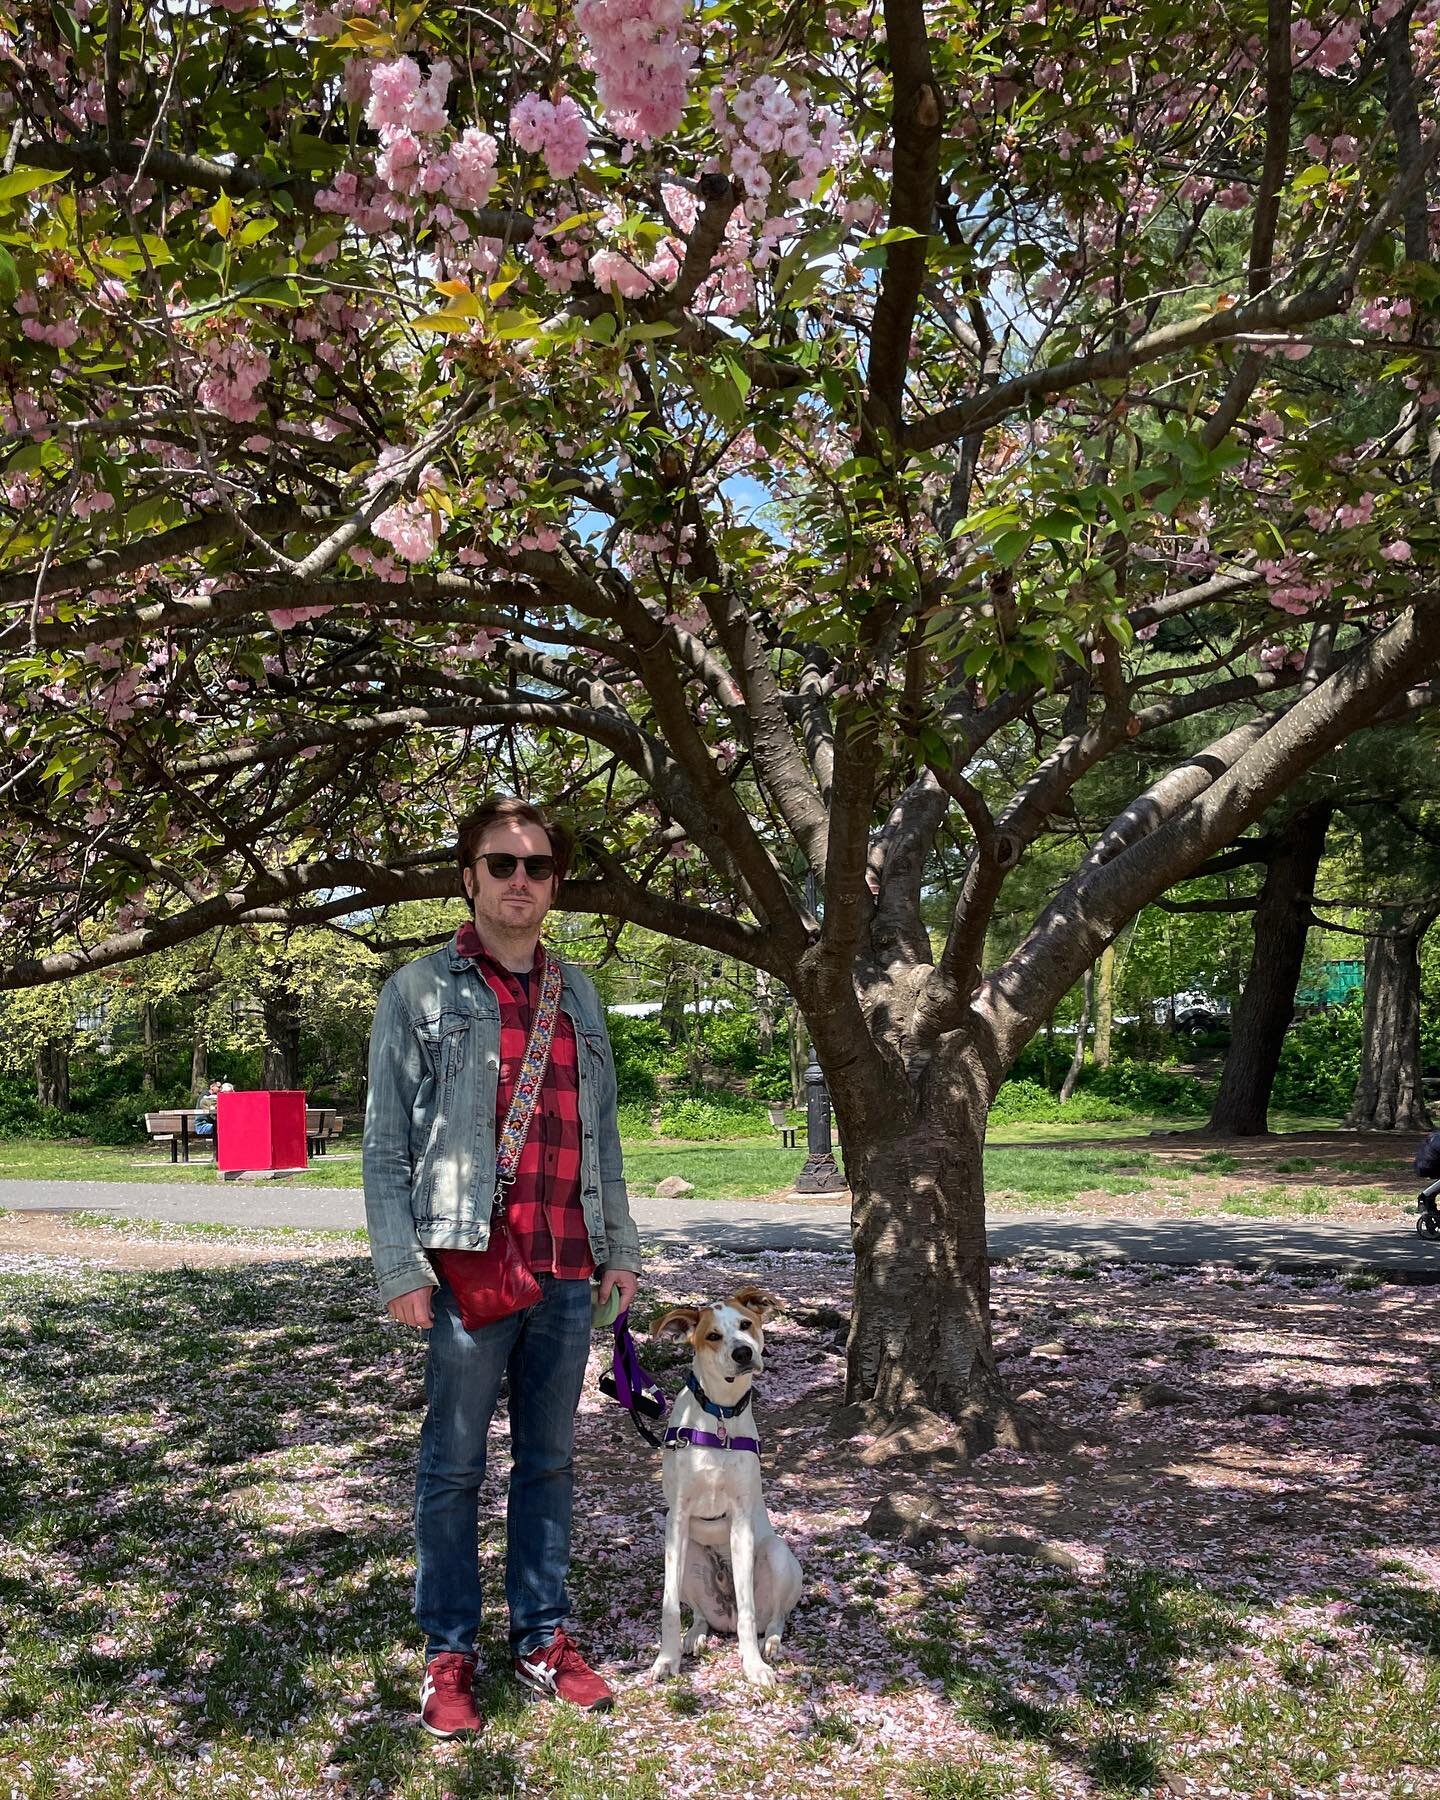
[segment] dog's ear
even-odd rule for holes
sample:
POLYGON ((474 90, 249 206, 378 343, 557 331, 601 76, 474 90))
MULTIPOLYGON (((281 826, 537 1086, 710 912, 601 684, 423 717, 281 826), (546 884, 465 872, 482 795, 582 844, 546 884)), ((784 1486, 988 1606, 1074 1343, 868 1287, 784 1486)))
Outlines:
POLYGON ((776 1299, 756 1284, 748 1284, 736 1290, 732 1298, 735 1305, 757 1316, 763 1326, 769 1315, 776 1310, 778 1303, 776 1299))
POLYGON ((651 1335, 655 1337, 672 1336, 691 1337, 698 1325, 700 1314, 698 1307, 677 1307, 671 1309, 651 1326, 651 1335))

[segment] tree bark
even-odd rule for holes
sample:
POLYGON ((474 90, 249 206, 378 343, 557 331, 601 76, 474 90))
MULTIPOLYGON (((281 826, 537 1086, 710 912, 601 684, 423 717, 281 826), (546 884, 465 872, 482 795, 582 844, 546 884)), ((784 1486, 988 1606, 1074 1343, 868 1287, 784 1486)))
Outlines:
POLYGON ((156 1071, 156 1023, 154 1003, 147 999, 142 1005, 141 1016, 143 1047, 141 1085, 142 1094, 153 1095, 156 1087, 155 1075, 156 1071))
POLYGON ((70 1050, 68 1044, 51 1042, 38 1046, 35 1056, 37 1099, 41 1106, 69 1111, 71 1103, 70 1078, 70 1050))
POLYGON ((1218 1136, 1262 1136, 1268 1133, 1268 1111, 1284 1039, 1294 1014, 1295 996, 1303 963, 1315 882, 1332 813, 1329 805, 1305 808, 1276 833, 1267 859, 1268 869, 1254 917, 1253 951, 1249 969, 1232 1021, 1232 1037, 1207 1131, 1218 1136))
POLYGON ((1112 943, 1105 948, 1098 962, 1096 986, 1096 1013, 1092 1052, 1094 1065, 1098 1070, 1109 1067, 1111 1060, 1111 1043, 1113 1027, 1115 970, 1116 958, 1115 947, 1112 943))
POLYGON ((197 1028, 193 1040, 190 1086, 192 1094, 198 1095, 204 1092, 208 1085, 208 1045, 203 1033, 197 1028))
POLYGON ((281 990, 275 990, 265 997, 266 1036, 262 1078, 264 1087, 270 1091, 294 1090, 300 1087, 299 1056, 300 1026, 297 1007, 293 997, 281 990))
POLYGON ((1420 944, 1437 914, 1433 908, 1385 908, 1380 911, 1378 932, 1366 942, 1365 961, 1363 1042, 1360 1078, 1344 1126, 1356 1130, 1431 1130, 1432 1121, 1424 1100, 1420 1055, 1420 944))

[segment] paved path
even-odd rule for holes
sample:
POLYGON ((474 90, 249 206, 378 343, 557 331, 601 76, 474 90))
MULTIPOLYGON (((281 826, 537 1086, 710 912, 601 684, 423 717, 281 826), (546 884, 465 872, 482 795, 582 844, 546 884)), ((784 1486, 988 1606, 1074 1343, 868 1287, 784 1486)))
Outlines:
MULTIPOLYGON (((1403 1279, 1440 1283, 1440 1242, 1419 1239, 1407 1214, 1396 1211, 1374 1221, 1164 1219, 993 1212, 987 1222, 992 1255, 999 1260, 1034 1252, 1102 1260, 1126 1260, 1182 1265, 1211 1262, 1294 1271, 1322 1269, 1383 1271, 1403 1279)), ((164 1185, 0 1180, 0 1208, 18 1210, 95 1210, 165 1221, 218 1223, 255 1228, 357 1229, 365 1223, 359 1189, 279 1186, 164 1185)), ((848 1206, 821 1202, 764 1204, 635 1198, 632 1207, 644 1240, 654 1243, 704 1243, 739 1254, 762 1249, 842 1250, 848 1247, 848 1206)))

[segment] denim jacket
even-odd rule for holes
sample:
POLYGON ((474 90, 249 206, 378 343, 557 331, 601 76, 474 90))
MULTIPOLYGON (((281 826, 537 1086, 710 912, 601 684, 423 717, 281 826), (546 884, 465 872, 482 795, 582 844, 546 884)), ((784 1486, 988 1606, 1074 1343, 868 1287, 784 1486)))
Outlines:
MULTIPOLYGON (((381 1297, 384 1302, 438 1280, 425 1252, 435 1249, 483 1249, 488 1242, 495 1184, 495 1127, 500 1031, 499 1005, 488 983, 452 943, 403 967, 383 985, 372 1029, 363 1157, 367 1229, 381 1297)), ((561 1007, 576 1029, 582 1138, 580 1197, 595 1264, 638 1272, 642 1262, 623 1175, 616 1109, 616 1075, 602 1008, 590 978, 564 962, 561 1007)))

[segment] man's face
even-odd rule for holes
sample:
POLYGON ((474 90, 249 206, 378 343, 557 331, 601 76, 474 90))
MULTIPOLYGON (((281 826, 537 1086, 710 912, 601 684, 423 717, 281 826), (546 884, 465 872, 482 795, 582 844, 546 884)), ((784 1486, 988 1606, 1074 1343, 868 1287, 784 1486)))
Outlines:
POLYGON ((524 856, 552 856, 549 840, 542 827, 515 820, 504 820, 491 825, 482 839, 471 868, 463 875, 466 891, 471 900, 476 925, 483 938, 487 929, 505 934, 538 932, 555 898, 557 883, 553 877, 535 881, 525 874, 524 856), (509 854, 519 859, 510 876, 499 880, 491 874, 483 858, 486 854, 509 854))

